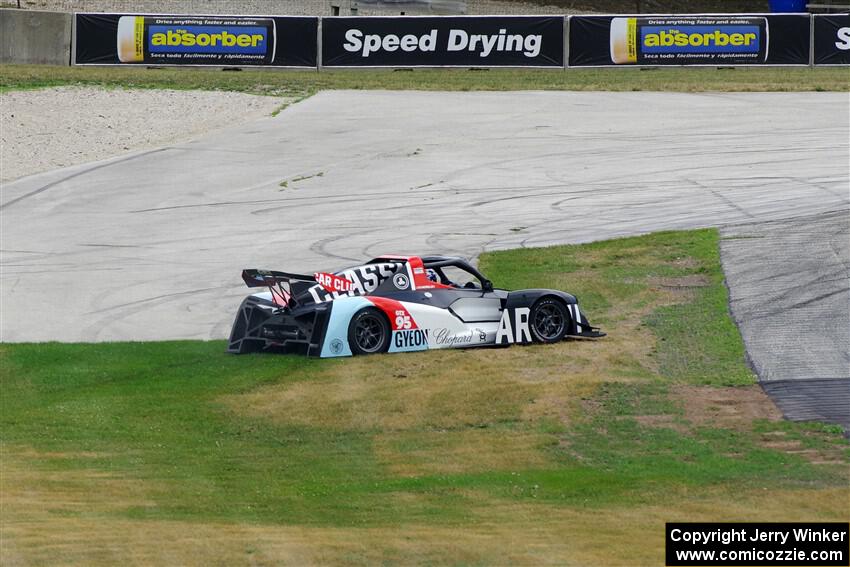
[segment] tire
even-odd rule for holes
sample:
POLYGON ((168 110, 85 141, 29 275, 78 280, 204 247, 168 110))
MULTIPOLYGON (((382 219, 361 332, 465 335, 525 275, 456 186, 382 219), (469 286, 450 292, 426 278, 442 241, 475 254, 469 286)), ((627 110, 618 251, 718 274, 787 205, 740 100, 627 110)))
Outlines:
POLYGON ((350 322, 348 332, 348 339, 351 350, 354 355, 373 354, 387 352, 390 342, 390 326, 386 317, 377 308, 368 308, 357 312, 350 322))
POLYGON ((552 297, 543 297, 532 306, 529 317, 530 328, 533 340, 539 343, 554 343, 562 340, 569 330, 570 317, 567 308, 563 302, 552 297))

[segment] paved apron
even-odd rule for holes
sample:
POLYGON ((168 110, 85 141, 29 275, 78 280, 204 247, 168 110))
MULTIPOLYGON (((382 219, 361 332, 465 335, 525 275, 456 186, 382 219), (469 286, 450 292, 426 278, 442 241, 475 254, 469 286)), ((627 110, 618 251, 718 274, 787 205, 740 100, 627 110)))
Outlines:
POLYGON ((825 421, 842 424, 850 432, 850 211, 728 227, 721 231, 721 257, 730 291, 730 308, 742 334, 748 355, 763 387, 789 419, 825 421))
MULTIPOLYGON (((756 222, 848 208, 848 106, 846 93, 743 93, 723 94, 526 92, 514 93, 323 92, 277 115, 182 144, 25 178, 2 186, 2 289, 2 341, 89 341, 223 338, 227 335, 236 308, 246 292, 238 275, 244 266, 304 271, 339 267, 384 253, 440 253, 473 256, 484 250, 594 240, 653 231, 756 222)), ((829 339, 822 332, 796 335, 798 350, 813 350, 829 339)), ((782 262, 769 256, 761 262, 782 262)))

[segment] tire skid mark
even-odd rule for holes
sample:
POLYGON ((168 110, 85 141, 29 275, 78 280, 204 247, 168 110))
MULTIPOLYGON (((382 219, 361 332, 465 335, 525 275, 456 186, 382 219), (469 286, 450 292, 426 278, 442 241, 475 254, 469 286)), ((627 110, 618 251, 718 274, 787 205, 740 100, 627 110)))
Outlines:
POLYGON ((355 262, 362 261, 362 259, 354 258, 347 256, 333 253, 328 250, 328 246, 341 240, 349 239, 353 237, 371 233, 373 229, 369 229, 351 233, 344 235, 339 235, 315 241, 309 246, 309 250, 323 257, 331 259, 336 259, 355 262))
POLYGON ((54 181, 0 205, 0 210, 4 210, 9 207, 21 201, 37 195, 69 180, 83 176, 98 170, 121 164, 147 156, 172 150, 175 148, 166 147, 147 151, 123 158, 121 158, 97 165, 64 177, 58 180, 54 181))
POLYGON ((126 307, 160 301, 164 299, 169 299, 192 294, 201 293, 218 289, 222 289, 221 285, 216 287, 202 288, 160 295, 152 297, 119 304, 104 308, 86 312, 85 315, 96 314, 127 308, 126 307))
POLYGON ((755 217, 750 213, 718 191, 692 179, 685 179, 690 183, 703 190, 707 190, 719 200, 731 208, 737 211, 750 219, 755 219, 755 217))
MULTIPOLYGON (((111 326, 125 322, 133 315, 148 310, 155 305, 166 304, 178 300, 182 297, 206 293, 223 288, 217 287, 196 289, 166 294, 113 306, 88 312, 91 314, 97 314, 110 313, 110 315, 96 320, 91 323, 84 329, 84 333, 96 340, 111 326)), ((97 297, 93 303, 102 303, 107 296, 111 295, 111 291, 97 297)), ((198 303, 205 303, 200 297, 198 303)))
MULTIPOLYGON (((821 302, 834 296, 847 293, 850 298, 850 290, 846 289, 840 289, 824 293, 812 298, 806 300, 794 302, 783 307, 779 308, 762 311, 752 311, 748 313, 746 317, 748 321, 754 321, 774 317, 783 313, 790 309, 795 309, 809 306, 821 302)), ((791 293, 798 290, 791 290, 787 293, 780 297, 787 297, 795 294, 791 293)), ((845 356, 850 357, 850 353, 844 352, 845 356)))

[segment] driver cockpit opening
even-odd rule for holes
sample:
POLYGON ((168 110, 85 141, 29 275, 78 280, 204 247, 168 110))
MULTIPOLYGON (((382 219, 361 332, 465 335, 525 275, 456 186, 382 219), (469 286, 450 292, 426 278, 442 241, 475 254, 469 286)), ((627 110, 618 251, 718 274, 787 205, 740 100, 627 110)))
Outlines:
POLYGON ((492 290, 492 284, 465 259, 454 257, 424 257, 423 262, 429 280, 438 283, 460 289, 492 290))

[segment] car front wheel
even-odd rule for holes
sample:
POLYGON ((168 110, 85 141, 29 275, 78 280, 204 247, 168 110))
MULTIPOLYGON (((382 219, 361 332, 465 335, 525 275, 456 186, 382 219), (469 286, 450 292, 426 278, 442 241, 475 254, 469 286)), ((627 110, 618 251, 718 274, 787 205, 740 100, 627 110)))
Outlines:
POLYGON ((553 343, 562 340, 568 331, 569 317, 566 306, 559 300, 550 297, 538 300, 533 306, 530 313, 530 319, 532 335, 535 342, 546 343, 553 343))

